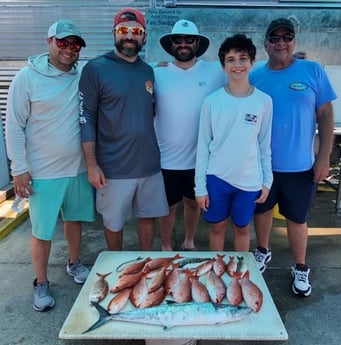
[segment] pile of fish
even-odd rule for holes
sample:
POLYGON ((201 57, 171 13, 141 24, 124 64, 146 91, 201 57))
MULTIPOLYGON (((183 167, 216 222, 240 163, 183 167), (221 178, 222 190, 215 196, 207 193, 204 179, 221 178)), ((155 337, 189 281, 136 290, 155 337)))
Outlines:
POLYGON ((116 294, 109 302, 106 309, 111 314, 115 314, 121 311, 129 301, 136 308, 146 308, 158 305, 163 302, 166 298, 178 303, 199 302, 212 302, 220 305, 225 297, 228 303, 235 306, 243 302, 254 312, 258 312, 262 306, 263 294, 257 285, 249 279, 249 270, 242 256, 229 256, 228 262, 224 262, 225 254, 217 254, 212 258, 182 258, 179 253, 171 257, 147 258, 140 258, 136 261, 125 263, 123 267, 118 273, 118 279, 110 288, 106 279, 111 273, 96 273, 99 278, 92 286, 89 296, 89 303, 100 302, 110 293, 116 294), (225 273, 229 278, 228 284, 224 282, 223 277, 225 273), (186 268, 189 264, 192 268, 186 268))

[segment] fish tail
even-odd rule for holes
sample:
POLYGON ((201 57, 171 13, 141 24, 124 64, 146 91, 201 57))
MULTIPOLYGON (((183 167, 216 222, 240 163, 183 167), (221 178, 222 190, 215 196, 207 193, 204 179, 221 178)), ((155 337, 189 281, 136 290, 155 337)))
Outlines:
POLYGON ((99 278, 104 279, 112 273, 112 272, 105 273, 103 274, 96 272, 96 274, 99 278))
POLYGON ((93 330, 99 327, 104 324, 111 319, 111 314, 98 303, 96 302, 91 302, 92 305, 96 308, 99 313, 99 319, 91 326, 86 330, 81 333, 84 334, 93 330))

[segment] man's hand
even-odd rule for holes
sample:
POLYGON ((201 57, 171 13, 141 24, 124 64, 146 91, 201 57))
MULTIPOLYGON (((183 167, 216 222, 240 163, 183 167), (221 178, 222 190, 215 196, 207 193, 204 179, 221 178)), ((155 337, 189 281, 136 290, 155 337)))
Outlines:
POLYGON ((269 193, 269 189, 267 187, 263 186, 262 185, 262 190, 260 195, 255 201, 255 203, 264 203, 268 197, 269 193))
POLYGON ((106 186, 106 180, 104 174, 102 170, 98 165, 94 165, 94 166, 88 168, 87 175, 88 173, 88 179, 89 181, 92 185, 94 187, 97 189, 99 189, 105 186, 106 186))
POLYGON ((13 180, 14 190, 15 194, 22 198, 26 198, 30 196, 29 195, 33 193, 33 191, 31 185, 31 175, 27 172, 21 175, 13 176, 13 180))
POLYGON ((200 196, 196 197, 196 201, 198 205, 203 211, 207 211, 207 210, 209 206, 209 199, 208 195, 203 195, 205 196, 200 196))

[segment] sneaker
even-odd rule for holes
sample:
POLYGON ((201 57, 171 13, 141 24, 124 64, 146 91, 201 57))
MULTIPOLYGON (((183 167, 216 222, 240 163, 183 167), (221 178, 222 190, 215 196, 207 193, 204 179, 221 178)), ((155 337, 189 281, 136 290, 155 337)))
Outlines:
POLYGON ((271 248, 267 249, 259 247, 257 247, 253 252, 256 262, 256 264, 260 272, 262 273, 264 272, 266 268, 266 264, 271 261, 272 255, 271 248))
POLYGON ((47 281, 41 283, 37 283, 36 278, 33 283, 33 308, 37 311, 44 311, 50 309, 54 307, 55 301, 50 292, 49 286, 49 282, 47 281))
POLYGON ((67 266, 66 271, 67 269, 67 273, 73 277, 75 282, 79 284, 83 284, 86 280, 89 274, 89 270, 78 260, 72 263, 68 263, 67 266))
POLYGON ((291 267, 291 274, 293 281, 292 286, 292 290, 295 295, 307 297, 310 296, 312 288, 309 279, 310 270, 308 266, 300 264, 296 264, 291 267))

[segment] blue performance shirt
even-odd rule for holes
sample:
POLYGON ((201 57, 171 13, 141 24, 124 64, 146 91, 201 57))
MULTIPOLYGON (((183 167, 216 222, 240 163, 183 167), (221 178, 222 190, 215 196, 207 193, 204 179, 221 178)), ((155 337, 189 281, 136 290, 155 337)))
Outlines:
POLYGON ((262 63, 254 67, 250 74, 250 83, 271 96, 273 101, 272 138, 271 142, 273 171, 280 172, 296 172, 309 170, 312 166, 314 162, 314 156, 313 145, 316 128, 316 115, 315 110, 325 103, 335 99, 336 95, 322 66, 316 62, 300 59, 295 59, 291 65, 286 68, 279 70, 271 70, 267 65, 262 63))

